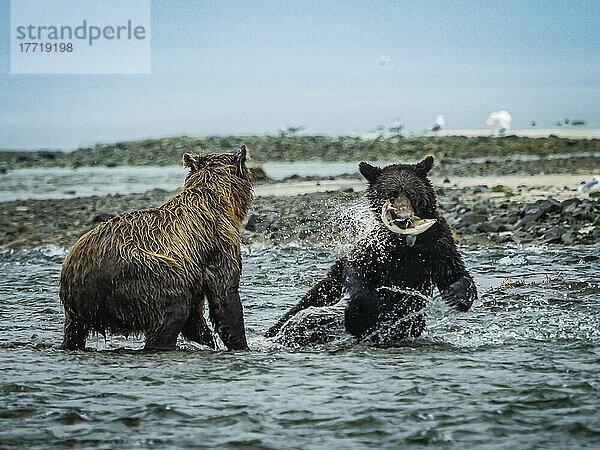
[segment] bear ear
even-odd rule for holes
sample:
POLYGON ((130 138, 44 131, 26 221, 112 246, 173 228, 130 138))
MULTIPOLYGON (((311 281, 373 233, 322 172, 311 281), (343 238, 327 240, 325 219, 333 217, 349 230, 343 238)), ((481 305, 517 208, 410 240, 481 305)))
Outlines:
POLYGON ((420 176, 425 177, 431 169, 433 165, 435 159, 431 156, 427 156, 425 159, 415 165, 415 170, 420 176))
POLYGON ((185 153, 183 156, 183 165, 184 167, 188 167, 193 171, 197 171, 199 166, 199 155, 190 153, 185 153))
POLYGON ((382 169, 378 167, 369 164, 365 162, 361 162, 359 165, 359 170, 362 175, 370 182, 374 182, 378 178, 382 171, 382 169))
POLYGON ((238 151, 236 156, 238 161, 238 164, 241 165, 245 164, 249 155, 248 154, 247 146, 245 145, 241 145, 238 151))

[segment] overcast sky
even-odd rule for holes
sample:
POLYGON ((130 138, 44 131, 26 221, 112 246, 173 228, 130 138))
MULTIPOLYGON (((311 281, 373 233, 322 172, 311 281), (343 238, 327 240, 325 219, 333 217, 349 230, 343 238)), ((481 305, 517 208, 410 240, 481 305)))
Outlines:
POLYGON ((274 134, 281 124, 303 124, 308 134, 349 134, 369 131, 400 118, 411 131, 419 133, 443 113, 448 128, 484 128, 489 112, 505 108, 514 116, 513 128, 528 127, 532 119, 545 128, 564 118, 586 119, 590 127, 600 127, 600 42, 598 28, 600 1, 495 1, 436 2, 366 1, 156 1, 152 2, 152 73, 148 75, 11 75, 9 57, 10 1, 0 0, 0 148, 69 148, 103 142, 170 135, 274 134))

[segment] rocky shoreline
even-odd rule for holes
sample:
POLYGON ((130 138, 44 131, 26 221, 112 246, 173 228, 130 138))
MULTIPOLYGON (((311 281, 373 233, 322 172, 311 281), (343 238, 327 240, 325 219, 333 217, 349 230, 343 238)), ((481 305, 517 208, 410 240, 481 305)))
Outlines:
MULTIPOLYGON (((562 201, 549 197, 533 202, 514 201, 508 196, 498 196, 498 189, 483 186, 470 188, 446 187, 437 189, 439 206, 454 231, 457 242, 465 246, 498 245, 511 242, 521 244, 560 244, 571 245, 600 243, 600 201, 595 199, 567 198, 562 201)), ((362 198, 363 194, 348 188, 343 190, 287 196, 262 196, 255 198, 244 227, 243 242, 247 244, 257 242, 272 244, 300 241, 316 243, 349 243, 356 239, 365 218, 369 219, 369 212, 362 198)), ((25 200, 0 203, 0 245, 14 248, 33 247, 49 244, 70 247, 78 237, 103 220, 123 212, 156 206, 174 193, 156 189, 142 194, 121 195, 53 200, 25 200)))
POLYGON ((108 166, 180 165, 182 154, 186 152, 208 153, 217 152, 230 152, 242 144, 248 145, 252 159, 256 165, 268 161, 399 161, 407 162, 420 160, 427 155, 433 155, 436 159, 433 175, 533 174, 548 173, 592 173, 600 171, 600 139, 580 139, 560 138, 556 136, 533 138, 510 135, 503 137, 428 136, 397 136, 365 140, 358 137, 299 136, 291 137, 251 136, 207 137, 195 137, 181 136, 97 145, 68 152, 58 151, 0 151, 0 171, 39 167, 61 167, 108 166), (520 155, 516 160, 510 157, 520 155))

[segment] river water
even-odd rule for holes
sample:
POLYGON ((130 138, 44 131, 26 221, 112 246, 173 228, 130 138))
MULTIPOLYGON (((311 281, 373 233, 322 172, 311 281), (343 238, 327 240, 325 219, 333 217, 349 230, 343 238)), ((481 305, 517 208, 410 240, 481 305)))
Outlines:
POLYGON ((598 447, 600 443, 600 247, 515 247, 462 252, 477 282, 481 298, 467 314, 456 313, 434 299, 427 308, 428 328, 421 338, 384 347, 356 344, 344 334, 329 344, 300 348, 285 347, 260 335, 324 273, 341 249, 299 244, 295 245, 243 247, 244 269, 241 291, 251 352, 239 353, 209 350, 181 341, 178 351, 148 354, 139 351, 143 341, 115 336, 89 338, 87 352, 64 352, 56 349, 61 340, 62 312, 57 293, 60 265, 67 250, 53 246, 19 250, 0 249, 0 447, 52 447, 147 448, 228 446, 266 448, 366 448, 412 446, 512 448, 598 447), (497 287, 508 278, 528 282, 525 286, 501 289, 497 287))
MULTIPOLYGON (((53 199, 122 194, 141 193, 152 189, 175 190, 182 186, 188 171, 180 166, 127 166, 110 168, 100 167, 62 168, 57 167, 20 169, 0 174, 0 202, 30 199, 53 199)), ((293 175, 327 177, 358 173, 358 162, 324 162, 278 163, 264 163, 263 168, 268 176, 277 181, 293 175)))

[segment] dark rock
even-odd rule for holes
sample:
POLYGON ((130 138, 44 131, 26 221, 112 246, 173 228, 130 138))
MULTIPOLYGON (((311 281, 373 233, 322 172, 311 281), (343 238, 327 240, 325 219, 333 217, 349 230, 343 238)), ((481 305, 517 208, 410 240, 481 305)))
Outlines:
POLYGON ((525 215, 515 224, 514 229, 516 230, 525 229, 529 229, 534 221, 536 221, 545 214, 537 207, 533 207, 535 208, 530 208, 525 211, 525 215))
POLYGON ((519 216, 520 217, 516 211, 512 211, 514 212, 509 212, 509 213, 506 218, 506 223, 515 225, 514 224, 519 220, 519 216))
POLYGON ((460 227, 464 227, 476 224, 479 224, 483 222, 487 221, 487 215, 472 213, 467 213, 462 216, 459 222, 458 226, 460 227))
POLYGON ((497 228, 502 225, 506 224, 506 217, 504 216, 498 215, 494 215, 492 218, 491 222, 493 226, 497 228))
POLYGON ((545 233, 542 238, 542 242, 547 243, 559 243, 561 242, 561 238, 563 234, 566 234, 564 229, 557 227, 556 228, 552 228, 545 233))
POLYGON ((561 203, 550 196, 544 200, 537 200, 536 204, 542 212, 549 213, 557 212, 561 211, 562 207, 561 203))
POLYGON ((354 189, 351 187, 347 187, 349 188, 345 188, 341 189, 341 192, 348 193, 354 192, 354 189))
POLYGON ((575 209, 581 202, 581 200, 577 198, 571 198, 562 202, 562 212, 565 213, 572 213, 575 209))
POLYGON ((453 227, 459 227, 459 224, 460 220, 455 214, 449 213, 444 214, 444 215, 449 225, 450 225, 453 227))
POLYGON ((258 167, 251 167, 250 170, 252 177, 253 181, 258 182, 265 182, 270 180, 266 173, 262 167, 256 166, 258 167))
POLYGON ((96 225, 100 223, 105 222, 109 220, 114 217, 115 217, 115 215, 111 213, 100 213, 96 215, 89 221, 90 226, 91 225, 96 225))
POLYGON ((566 244, 572 244, 575 240, 575 234, 573 231, 569 230, 561 235, 561 241, 566 244))
POLYGON ((496 229, 493 225, 488 222, 484 222, 477 225, 477 231, 483 233, 491 233, 496 232, 496 229))
POLYGON ((520 211, 519 212, 519 217, 524 217, 525 215, 534 213, 538 211, 538 210, 542 211, 541 210, 537 204, 533 203, 522 204, 520 211))
POLYGON ((260 233, 265 233, 268 231, 277 231, 280 229, 277 225, 273 213, 261 214, 251 213, 248 217, 248 219, 244 228, 249 231, 260 233))
POLYGON ((4 228, 4 232, 8 234, 13 234, 18 233, 19 229, 19 225, 17 223, 13 222, 10 222, 6 224, 3 224, 4 228))
POLYGON ((582 205, 576 208, 572 211, 572 215, 574 219, 581 220, 593 220, 592 212, 590 207, 588 206, 590 205, 583 205, 582 203, 582 205))
POLYGON ((491 200, 487 199, 482 199, 478 201, 473 205, 472 209, 475 213, 484 214, 488 215, 487 214, 489 210, 493 210, 495 207, 494 203, 491 200))
POLYGON ((477 224, 471 224, 466 227, 466 231, 468 234, 472 234, 477 233, 477 224))

